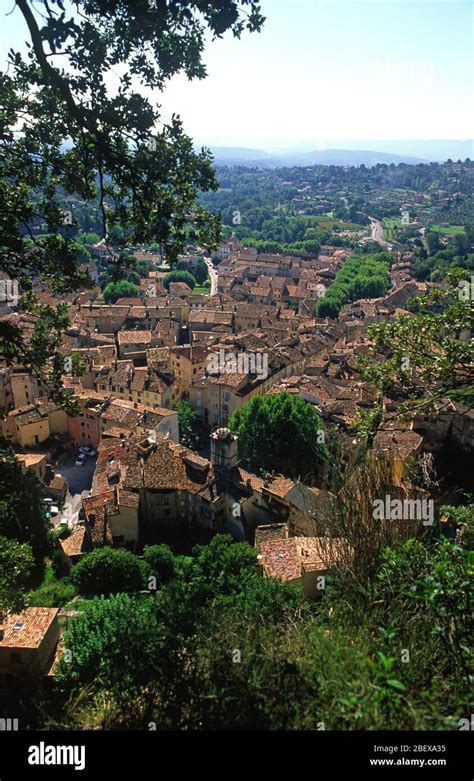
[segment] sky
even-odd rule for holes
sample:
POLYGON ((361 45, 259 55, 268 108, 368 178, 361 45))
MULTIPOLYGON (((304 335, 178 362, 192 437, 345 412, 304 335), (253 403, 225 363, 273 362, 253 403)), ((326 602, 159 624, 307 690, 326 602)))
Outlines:
MULTIPOLYGON (((165 117, 177 112, 182 117, 186 131, 200 144, 224 146, 245 146, 276 151, 288 148, 323 149, 342 139, 465 139, 473 137, 473 77, 474 71, 473 2, 452 0, 365 0, 261 0, 261 10, 267 19, 260 33, 244 33, 239 41, 227 33, 222 39, 209 43, 204 55, 208 76, 204 81, 188 81, 182 76, 174 77, 162 95, 155 93, 153 99, 160 103, 165 117)), ((25 36, 21 16, 16 12, 2 21, 2 48, 19 45, 25 36)))
POLYGON ((327 0, 262 0, 262 12, 267 18, 261 33, 243 36, 239 42, 229 37, 211 44, 205 55, 208 71, 207 81, 187 83, 182 77, 175 78, 165 93, 162 109, 180 113, 188 131, 197 141, 225 145, 287 146, 287 142, 310 140, 313 148, 324 148, 328 141, 350 137, 354 139, 433 138, 471 138, 473 130, 473 4, 468 2, 400 0, 394 3, 327 0))

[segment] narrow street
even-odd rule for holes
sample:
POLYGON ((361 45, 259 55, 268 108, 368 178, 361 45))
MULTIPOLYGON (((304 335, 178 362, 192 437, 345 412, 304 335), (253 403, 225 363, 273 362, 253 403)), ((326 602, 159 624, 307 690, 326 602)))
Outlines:
POLYGON ((369 219, 371 223, 371 238, 376 241, 384 242, 383 235, 383 230, 382 226, 380 222, 374 218, 369 216, 369 219))
POLYGON ((206 265, 207 265, 211 282, 210 295, 212 296, 217 294, 218 271, 214 267, 211 258, 204 258, 206 265))

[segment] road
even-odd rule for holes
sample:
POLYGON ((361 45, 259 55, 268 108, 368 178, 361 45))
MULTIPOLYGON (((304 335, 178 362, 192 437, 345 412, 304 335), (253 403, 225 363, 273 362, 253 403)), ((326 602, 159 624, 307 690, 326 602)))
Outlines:
POLYGON ((376 219, 372 217, 368 216, 371 224, 371 236, 372 240, 376 241, 385 247, 391 252, 393 248, 393 245, 386 241, 383 236, 383 228, 381 222, 376 219))
POLYGON ((383 235, 383 229, 381 223, 373 217, 369 217, 371 224, 371 238, 376 241, 384 242, 383 235))
POLYGON ((217 294, 217 290, 218 274, 217 270, 214 267, 212 262, 210 258, 204 258, 205 262, 208 268, 210 278, 211 282, 210 295, 212 296, 217 294))
POLYGON ((77 523, 80 509, 82 505, 82 498, 88 496, 92 483, 93 476, 95 469, 95 458, 88 457, 83 466, 79 467, 75 466, 78 450, 76 449, 62 455, 56 468, 56 473, 60 474, 67 480, 69 488, 62 511, 53 519, 54 526, 59 526, 60 522, 68 521, 69 527, 74 527, 77 523))

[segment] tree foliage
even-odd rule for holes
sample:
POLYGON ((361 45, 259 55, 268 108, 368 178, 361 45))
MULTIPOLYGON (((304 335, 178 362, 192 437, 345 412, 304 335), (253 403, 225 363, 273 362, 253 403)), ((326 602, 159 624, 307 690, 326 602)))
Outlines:
POLYGON ((239 436, 239 454, 244 463, 254 470, 260 472, 271 471, 293 477, 306 478, 314 474, 318 463, 325 455, 323 427, 319 416, 314 407, 299 397, 284 392, 269 395, 253 397, 244 407, 233 412, 229 426, 239 436))
POLYGON ((208 277, 208 271, 206 263, 202 260, 200 260, 197 265, 194 271, 193 275, 198 285, 202 285, 206 281, 208 277))
POLYGON ((139 287, 131 282, 126 280, 121 280, 117 282, 109 282, 106 286, 103 292, 104 300, 108 303, 115 303, 119 298, 128 297, 138 297, 140 293, 139 287))
POLYGON ((191 290, 195 287, 196 283, 195 277, 190 273, 186 271, 178 270, 167 273, 163 278, 163 286, 168 290, 171 283, 176 282, 180 282, 184 283, 189 286, 191 290))
POLYGON ((192 434, 195 426, 199 418, 197 413, 192 408, 188 401, 182 400, 174 407, 178 413, 179 435, 180 442, 186 446, 191 447, 193 444, 192 434))
POLYGON ((315 312, 318 317, 327 317, 336 318, 342 306, 347 303, 358 299, 379 297, 384 295, 390 286, 389 269, 391 258, 389 253, 376 253, 375 255, 351 256, 342 266, 337 273, 334 281, 326 291, 324 297, 320 299, 316 305, 315 312))
POLYGON ((168 582, 174 575, 176 568, 176 564, 174 555, 169 546, 162 544, 158 545, 146 545, 143 552, 143 558, 150 568, 151 573, 156 577, 161 584, 168 582))
POLYGON ((0 622, 5 610, 18 611, 23 607, 25 591, 34 565, 33 551, 28 543, 20 543, 15 540, 0 535, 0 622))
POLYGON ((326 588, 319 606, 304 602, 299 590, 275 580, 260 577, 255 566, 255 552, 248 546, 221 536, 212 541, 213 550, 197 548, 189 567, 162 587, 156 596, 131 596, 124 594, 92 600, 68 626, 64 643, 72 652, 71 662, 61 661, 56 687, 59 726, 98 728, 217 729, 453 729, 465 714, 469 699, 466 671, 469 622, 469 566, 466 552, 446 540, 427 545, 413 539, 383 550, 371 577, 362 577, 357 588, 348 592, 339 572, 328 575, 326 588), (401 654, 408 649, 407 661, 401 654))
POLYGON ((470 283, 464 279, 465 273, 459 270, 450 274, 445 287, 432 289, 428 295, 415 298, 411 306, 414 315, 403 315, 369 326, 368 333, 374 344, 369 353, 360 360, 364 378, 376 386, 380 392, 380 398, 386 395, 399 400, 398 413, 408 413, 418 409, 428 413, 434 409, 434 403, 444 398, 462 400, 464 394, 468 394, 474 383, 473 350, 469 337, 472 321, 470 294, 466 301, 465 289, 470 290, 470 283))
POLYGON ((146 573, 141 563, 134 554, 126 550, 103 547, 86 554, 82 558, 73 568, 70 575, 71 579, 76 585, 81 594, 108 594, 122 592, 138 591, 144 587, 146 573))
POLYGON ((23 473, 21 465, 13 454, 5 453, 0 458, 0 535, 9 539, 22 543, 27 543, 31 548, 36 567, 41 565, 50 548, 48 536, 48 530, 49 526, 42 501, 42 486, 30 469, 23 473))

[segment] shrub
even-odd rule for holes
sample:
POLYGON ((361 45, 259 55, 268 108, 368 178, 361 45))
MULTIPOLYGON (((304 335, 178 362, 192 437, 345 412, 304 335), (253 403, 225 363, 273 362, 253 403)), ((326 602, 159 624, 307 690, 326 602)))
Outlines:
POLYGON ((126 550, 103 547, 95 550, 88 554, 84 555, 80 562, 71 569, 71 578, 81 594, 110 594, 120 592, 130 592, 137 591, 143 588, 145 584, 145 574, 142 562, 132 553, 126 550))
POLYGON ((157 578, 160 583, 166 583, 172 578, 175 572, 175 558, 173 552, 166 544, 145 546, 143 555, 145 561, 149 566, 151 571, 157 578))
POLYGON ((63 577, 69 573, 71 567, 70 563, 68 559, 65 555, 61 548, 57 548, 54 552, 51 559, 52 563, 52 568, 55 576, 58 580, 63 577))
POLYGON ((39 607, 62 607, 74 598, 76 594, 76 588, 69 578, 63 578, 63 579, 47 583, 28 595, 28 606, 39 607))

